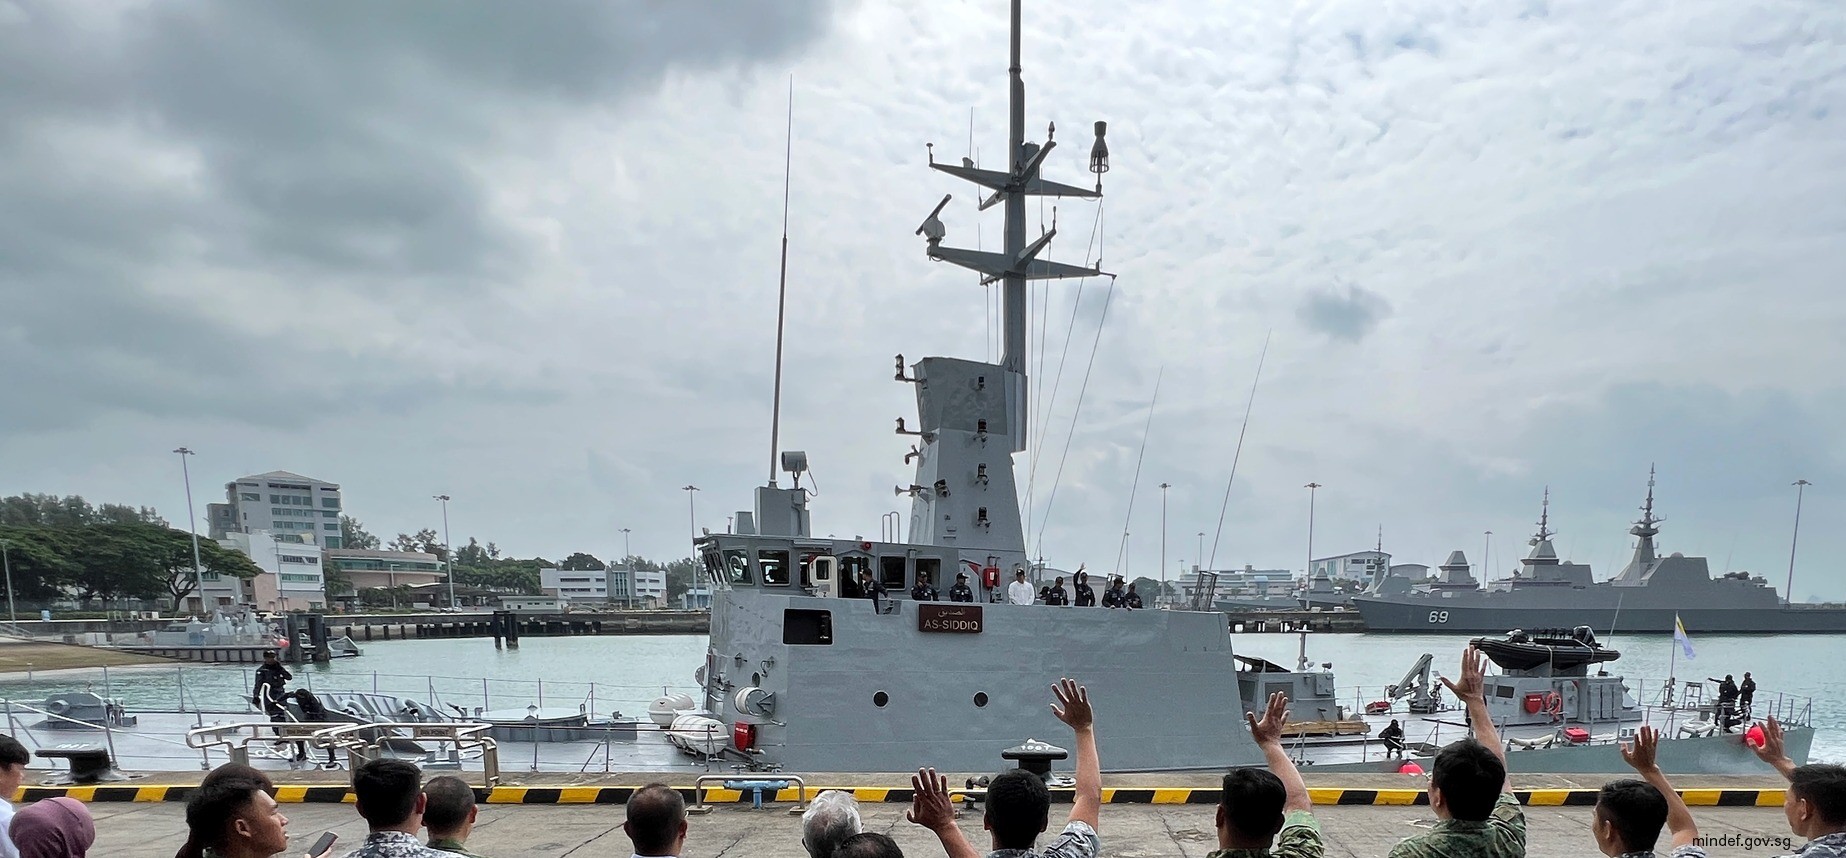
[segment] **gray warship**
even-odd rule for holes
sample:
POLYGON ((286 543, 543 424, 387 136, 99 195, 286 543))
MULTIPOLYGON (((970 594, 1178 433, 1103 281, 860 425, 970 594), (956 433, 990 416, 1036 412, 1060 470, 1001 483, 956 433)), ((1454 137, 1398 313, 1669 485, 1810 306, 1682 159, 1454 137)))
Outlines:
MULTIPOLYGON (((1068 676, 1087 684, 1108 737, 1105 764, 1111 772, 1219 769, 1263 762, 1239 716, 1270 691, 1289 690, 1296 720, 1332 723, 1330 734, 1297 744, 1304 762, 1323 770, 1398 771, 1403 760, 1388 758, 1372 735, 1395 705, 1357 714, 1335 701, 1333 674, 1303 661, 1295 670, 1235 655, 1227 618, 1209 605, 1136 611, 1007 603, 1005 587, 1022 572, 1036 589, 1062 572, 1028 558, 1012 458, 1027 447, 1026 281, 1104 275, 1100 269, 1040 259, 1057 229, 1027 241, 1025 200, 1035 195, 1098 199, 1109 158, 1100 121, 1088 162, 1098 181, 1092 190, 1046 180, 1039 172, 1056 143, 1026 141, 1019 0, 1012 0, 1008 159, 1004 171, 929 161, 930 167, 991 191, 981 206, 1004 205, 1004 248, 996 253, 945 246, 944 198, 917 229, 930 259, 969 268, 1003 289, 1004 357, 997 363, 947 357, 897 358, 895 379, 915 392, 918 422, 895 430, 913 445, 914 479, 894 491, 911 499, 907 540, 819 537, 811 531, 806 453, 781 450, 772 427, 769 476, 727 532, 695 535, 694 553, 713 590, 710 641, 697 675, 703 713, 724 728, 723 756, 754 770, 900 772, 926 765, 957 772, 990 771, 1007 745, 1063 734, 1046 703, 1049 685, 1068 676), (970 588, 969 601, 911 600, 907 594, 920 581, 947 595, 960 579, 970 588), (877 597, 850 597, 868 577, 877 597)), ((1652 712, 1615 676, 1508 676, 1495 678, 1511 692, 1559 695, 1560 705, 1538 714, 1505 713, 1516 771, 1621 771, 1616 741, 1652 712), (1602 734, 1562 738, 1567 727, 1602 728, 1602 734)), ((1680 732, 1660 749, 1663 768, 1679 772, 1747 772, 1761 769, 1738 735, 1680 732)), ((1421 697, 1420 721, 1408 726, 1410 759, 1424 758, 1467 730, 1421 697)), ((1791 752, 1805 759, 1813 730, 1792 700, 1787 710, 1791 752)))
POLYGON ((1742 634, 1837 633, 1846 628, 1846 607, 1790 604, 1762 577, 1739 571, 1712 576, 1706 558, 1678 554, 1658 555, 1654 541, 1664 520, 1654 516, 1654 475, 1651 470, 1641 516, 1628 531, 1636 538, 1633 555, 1622 571, 1609 581, 1594 581, 1590 565, 1561 561, 1548 522, 1548 491, 1542 504, 1537 533, 1529 541, 1530 551, 1510 577, 1477 585, 1464 569, 1458 575, 1445 563, 1444 574, 1431 584, 1414 587, 1379 585, 1351 598, 1350 605, 1361 613, 1368 632, 1415 632, 1500 633, 1509 629, 1577 625, 1627 633, 1672 634, 1676 615, 1689 632, 1742 634))

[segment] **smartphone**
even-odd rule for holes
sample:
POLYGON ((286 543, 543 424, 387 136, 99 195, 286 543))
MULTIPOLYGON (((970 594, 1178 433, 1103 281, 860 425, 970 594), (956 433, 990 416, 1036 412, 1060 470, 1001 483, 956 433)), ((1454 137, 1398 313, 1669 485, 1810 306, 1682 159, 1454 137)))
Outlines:
POLYGON ((339 839, 335 832, 327 831, 318 838, 307 853, 310 858, 322 858, 330 853, 334 844, 339 839))

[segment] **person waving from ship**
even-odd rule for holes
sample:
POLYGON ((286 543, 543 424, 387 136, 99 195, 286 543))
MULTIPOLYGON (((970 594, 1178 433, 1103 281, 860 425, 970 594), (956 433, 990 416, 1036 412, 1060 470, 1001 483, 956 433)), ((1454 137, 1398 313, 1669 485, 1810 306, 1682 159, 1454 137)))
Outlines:
POLYGON ((916 579, 916 583, 909 593, 914 601, 938 601, 940 597, 937 590, 931 585, 923 573, 919 573, 916 579))
POLYGON ((1017 568, 1015 580, 1008 587, 1008 599, 1011 604, 1020 605, 1030 605, 1034 604, 1036 596, 1031 585, 1027 580, 1027 574, 1025 568, 1017 568))
POLYGON ((1091 607, 1096 605, 1096 597, 1093 589, 1089 584, 1084 565, 1081 564, 1074 577, 1074 593, 1075 599, 1074 604, 1079 607, 1091 607))
POLYGON ((967 585, 967 573, 957 573, 956 582, 949 591, 949 602, 966 602, 970 603, 974 601, 974 595, 972 589, 967 585))

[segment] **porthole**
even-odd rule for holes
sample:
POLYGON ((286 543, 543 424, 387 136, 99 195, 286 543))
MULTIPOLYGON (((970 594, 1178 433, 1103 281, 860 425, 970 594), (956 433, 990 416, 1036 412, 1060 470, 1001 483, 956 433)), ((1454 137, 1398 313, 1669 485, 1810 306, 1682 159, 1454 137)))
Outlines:
POLYGON ((884 708, 889 702, 889 697, 887 693, 883 691, 878 691, 873 696, 873 701, 876 707, 884 708))
POLYGON ((989 700, 988 695, 984 692, 978 692, 974 695, 973 702, 978 707, 985 707, 989 700))

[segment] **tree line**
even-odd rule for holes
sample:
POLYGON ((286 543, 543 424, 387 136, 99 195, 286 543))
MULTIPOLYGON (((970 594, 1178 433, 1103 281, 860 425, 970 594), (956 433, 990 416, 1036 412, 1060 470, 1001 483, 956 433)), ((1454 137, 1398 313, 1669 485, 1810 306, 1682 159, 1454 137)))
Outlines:
MULTIPOLYGON (((153 508, 110 504, 94 506, 81 497, 26 494, 0 498, 0 541, 4 546, 16 599, 40 603, 73 594, 83 602, 170 599, 175 608, 197 590, 191 533, 171 527, 153 508)), ((252 578, 262 571, 246 556, 202 537, 197 544, 202 571, 239 579, 252 578)))

